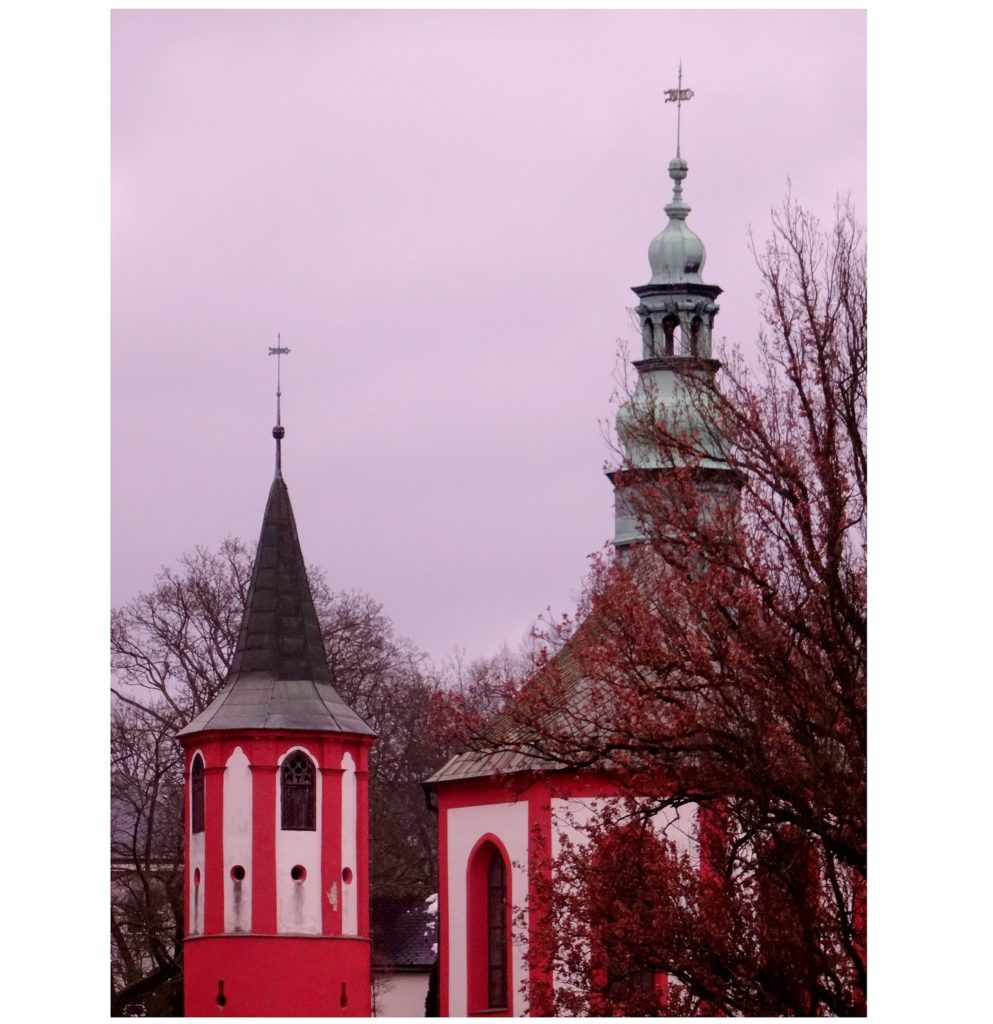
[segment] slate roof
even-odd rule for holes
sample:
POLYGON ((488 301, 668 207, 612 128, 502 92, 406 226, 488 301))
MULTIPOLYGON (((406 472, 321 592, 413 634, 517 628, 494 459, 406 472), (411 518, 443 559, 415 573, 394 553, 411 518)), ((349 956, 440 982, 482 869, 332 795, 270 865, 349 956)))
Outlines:
POLYGON ((284 729, 375 735, 332 687, 319 623, 313 602, 288 491, 280 472, 272 482, 264 516, 247 601, 232 662, 223 688, 209 706, 178 733, 181 737, 209 730, 284 729))
MULTIPOLYGON (((466 751, 454 756, 424 782, 425 786, 464 779, 485 777, 516 772, 556 770, 560 765, 531 751, 523 743, 514 749, 499 749, 492 751, 466 751)), ((584 676, 574 652, 575 646, 583 642, 591 631, 591 622, 583 624, 572 639, 566 643, 553 659, 553 670, 562 695, 563 707, 582 700, 587 696, 589 682, 584 676)), ((489 727, 492 734, 513 748, 515 730, 509 718, 498 716, 489 727)))
POLYGON ((373 966, 378 969, 391 969, 399 971, 428 971, 437 957, 437 934, 436 917, 428 909, 428 901, 423 896, 414 895, 404 898, 372 898, 370 916, 372 931, 372 950, 373 966))

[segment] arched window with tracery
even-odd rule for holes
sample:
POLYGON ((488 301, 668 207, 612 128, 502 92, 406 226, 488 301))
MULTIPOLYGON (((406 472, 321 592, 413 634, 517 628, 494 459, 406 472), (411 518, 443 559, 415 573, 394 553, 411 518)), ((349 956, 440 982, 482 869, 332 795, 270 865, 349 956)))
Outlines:
POLYGON ((198 753, 193 760, 191 771, 191 832, 195 834, 204 832, 204 767, 202 758, 198 753))
POLYGON ((510 900, 508 866, 504 851, 494 841, 486 840, 479 845, 470 859, 468 875, 468 996, 470 1013, 509 1011, 511 986, 510 977, 510 900))
POLYGON ((313 762, 303 751, 297 750, 288 755, 283 762, 281 770, 281 830, 297 830, 312 831, 316 830, 316 770, 313 762))

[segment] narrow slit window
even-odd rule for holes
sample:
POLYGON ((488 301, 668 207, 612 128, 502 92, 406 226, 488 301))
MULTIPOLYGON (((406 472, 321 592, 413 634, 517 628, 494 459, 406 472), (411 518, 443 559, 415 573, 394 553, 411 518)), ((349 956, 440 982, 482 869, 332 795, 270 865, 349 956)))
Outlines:
POLYGON ((505 1008, 507 1004, 507 919, 506 867, 499 851, 494 848, 487 874, 487 915, 488 933, 487 937, 488 1003, 490 1008, 505 1008))
POLYGON ((313 762, 302 751, 295 751, 284 760, 281 772, 281 829, 286 830, 316 830, 316 774, 313 762))
POLYGON ((193 762, 191 772, 191 832, 195 834, 204 832, 204 769, 202 757, 198 753, 193 762))

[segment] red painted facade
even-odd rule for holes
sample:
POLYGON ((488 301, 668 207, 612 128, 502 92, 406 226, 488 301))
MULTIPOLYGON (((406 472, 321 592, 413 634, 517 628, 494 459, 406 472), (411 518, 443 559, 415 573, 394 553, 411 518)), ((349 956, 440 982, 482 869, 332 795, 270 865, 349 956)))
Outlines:
POLYGON ((187 939, 184 948, 185 1016, 272 1016, 359 1017, 371 1015, 370 957, 368 941, 353 938, 280 935, 209 935, 187 939))
MULTIPOLYGON (((553 855, 553 799, 578 800, 610 799, 620 796, 615 784, 599 775, 568 772, 544 773, 523 771, 499 776, 475 777, 432 783, 437 801, 439 836, 439 925, 440 1015, 453 1016, 451 988, 452 940, 450 915, 453 885, 465 885, 466 900, 466 1013, 472 1017, 511 1016, 513 1009, 498 1010, 487 1007, 485 997, 487 951, 480 922, 486 916, 486 895, 479 875, 483 860, 477 853, 496 846, 507 857, 506 847, 497 835, 485 830, 476 838, 464 879, 453 875, 449 858, 450 812, 457 809, 520 802, 527 806, 527 896, 525 930, 532 942, 546 929, 547 913, 542 904, 541 880, 550 881, 553 855)), ((551 1011, 553 978, 551 964, 536 963, 533 956, 525 962, 526 978, 516 977, 508 951, 510 998, 524 983, 529 1016, 548 1016, 551 1011)), ((700 817, 700 869, 706 878, 711 874, 710 855, 722 845, 723 835, 719 815, 712 810, 700 817)), ((661 1008, 668 998, 668 976, 660 972, 653 980, 661 1008)), ((516 893, 512 914, 522 909, 520 895, 516 893)))
POLYGON ((185 1014, 191 1016, 369 1016, 371 1012, 371 973, 368 904, 368 808, 367 775, 370 737, 337 733, 266 730, 239 732, 225 730, 180 737, 186 750, 186 888, 184 914, 187 936, 184 948, 185 1014), (322 780, 317 814, 321 823, 321 844, 316 863, 304 863, 305 877, 295 884, 316 888, 321 907, 319 935, 279 932, 277 854, 280 832, 277 810, 280 759, 291 749, 302 746, 313 757, 322 780), (252 802, 250 876, 244 883, 251 886, 251 931, 226 934, 225 921, 224 792, 224 767, 237 746, 246 756, 250 765, 252 802), (190 768, 198 751, 205 763, 203 928, 200 935, 190 935, 193 882, 190 869, 190 768), (349 753, 356 766, 356 864, 342 865, 342 758, 349 753), (342 935, 342 889, 345 884, 357 885, 358 935, 342 935), (343 868, 350 868, 352 883, 343 881, 343 868))

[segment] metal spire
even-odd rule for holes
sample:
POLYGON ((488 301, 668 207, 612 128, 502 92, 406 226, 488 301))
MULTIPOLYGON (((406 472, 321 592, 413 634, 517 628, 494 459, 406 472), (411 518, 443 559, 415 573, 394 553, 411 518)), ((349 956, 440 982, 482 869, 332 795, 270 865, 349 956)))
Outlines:
POLYGON ((281 441, 285 434, 285 429, 281 424, 281 410, 280 406, 281 394, 280 357, 284 354, 289 354, 290 350, 287 346, 282 348, 280 336, 277 332, 277 346, 268 348, 268 355, 277 355, 277 389, 276 393, 277 403, 277 409, 276 424, 273 429, 272 434, 276 442, 276 459, 275 474, 277 478, 281 478, 281 441))
POLYGON ((689 101, 694 95, 693 89, 682 89, 682 67, 680 58, 678 77, 678 87, 675 89, 665 89, 666 97, 665 102, 677 102, 677 151, 676 156, 678 160, 681 156, 680 147, 681 119, 681 104, 684 100, 689 101))

